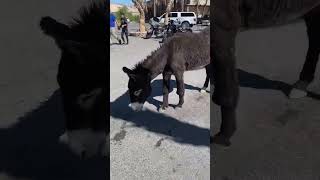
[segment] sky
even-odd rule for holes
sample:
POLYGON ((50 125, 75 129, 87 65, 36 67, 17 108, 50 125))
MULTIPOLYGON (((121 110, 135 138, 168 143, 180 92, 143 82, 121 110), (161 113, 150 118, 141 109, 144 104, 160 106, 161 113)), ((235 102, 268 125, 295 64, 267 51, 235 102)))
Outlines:
POLYGON ((109 2, 114 3, 128 5, 133 5, 132 0, 112 0, 109 2))

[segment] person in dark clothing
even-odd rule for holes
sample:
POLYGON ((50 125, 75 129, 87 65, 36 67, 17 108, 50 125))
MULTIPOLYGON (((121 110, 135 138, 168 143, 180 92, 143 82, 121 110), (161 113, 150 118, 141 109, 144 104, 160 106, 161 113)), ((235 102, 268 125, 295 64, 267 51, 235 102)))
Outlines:
POLYGON ((126 37, 126 44, 130 43, 129 42, 128 35, 128 25, 127 18, 123 15, 121 15, 121 25, 120 23, 121 31, 121 36, 123 43, 125 42, 124 38, 124 34, 126 37))

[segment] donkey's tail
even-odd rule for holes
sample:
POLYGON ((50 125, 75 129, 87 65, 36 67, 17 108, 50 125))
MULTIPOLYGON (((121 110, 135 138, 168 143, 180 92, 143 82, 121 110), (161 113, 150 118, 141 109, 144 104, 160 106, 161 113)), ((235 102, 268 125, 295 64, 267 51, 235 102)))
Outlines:
POLYGON ((63 24, 48 16, 44 17, 42 17, 40 21, 40 26, 43 32, 47 35, 53 38, 58 41, 60 40, 64 40, 70 38, 69 36, 70 29, 67 25, 63 24))

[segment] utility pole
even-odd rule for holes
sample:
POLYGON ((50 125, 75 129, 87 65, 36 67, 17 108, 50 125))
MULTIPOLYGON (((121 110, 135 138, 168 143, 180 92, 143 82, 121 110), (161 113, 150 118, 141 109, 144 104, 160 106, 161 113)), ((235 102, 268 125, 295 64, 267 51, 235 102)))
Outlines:
POLYGON ((156 3, 157 5, 156 1, 158 0, 153 0, 153 6, 154 8, 153 13, 154 15, 152 16, 156 17, 156 3))

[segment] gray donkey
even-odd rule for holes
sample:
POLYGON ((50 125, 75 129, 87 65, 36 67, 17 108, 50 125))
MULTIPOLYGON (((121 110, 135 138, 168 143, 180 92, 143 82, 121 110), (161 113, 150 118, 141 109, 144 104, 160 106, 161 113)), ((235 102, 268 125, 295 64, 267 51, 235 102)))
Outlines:
MULTIPOLYGON (((177 86, 177 93, 179 96, 179 102, 177 107, 182 107, 184 100, 184 90, 185 92, 183 76, 184 71, 188 71, 206 68, 207 74, 210 69, 210 50, 210 29, 208 28, 199 33, 186 33, 168 38, 163 45, 144 60, 135 65, 135 66, 132 70, 126 67, 123 67, 123 71, 129 76, 128 86, 130 95, 131 107, 134 111, 138 111, 142 110, 143 105, 146 100, 151 94, 151 81, 160 74, 162 73, 163 77, 163 103, 160 110, 164 110, 169 106, 168 97, 170 86, 170 80, 172 75, 175 75, 177 86)), ((205 85, 208 86, 208 81, 205 85)))
POLYGON ((238 32, 252 29, 269 27, 287 24, 296 20, 303 19, 306 23, 309 42, 308 50, 303 68, 300 74, 299 80, 294 84, 289 96, 291 98, 299 98, 307 96, 306 88, 313 80, 320 50, 320 25, 319 21, 320 17, 320 0, 214 0, 213 5, 211 10, 214 23, 214 27, 211 26, 211 56, 212 60, 211 63, 213 70, 215 90, 212 97, 212 101, 221 106, 222 124, 221 122, 220 132, 211 138, 211 142, 227 146, 230 146, 230 139, 233 135, 236 129, 236 115, 235 111, 238 103, 239 90, 238 83, 238 77, 236 69, 235 46, 235 40, 238 32))

